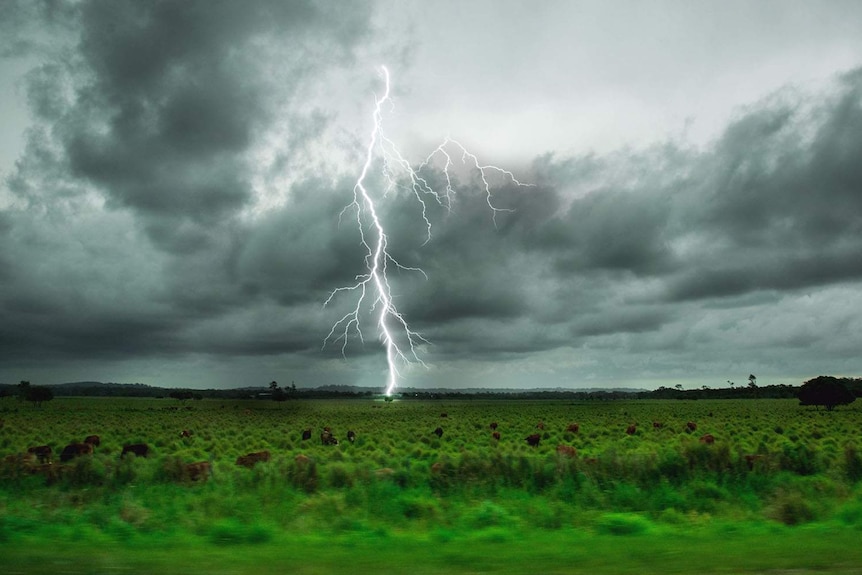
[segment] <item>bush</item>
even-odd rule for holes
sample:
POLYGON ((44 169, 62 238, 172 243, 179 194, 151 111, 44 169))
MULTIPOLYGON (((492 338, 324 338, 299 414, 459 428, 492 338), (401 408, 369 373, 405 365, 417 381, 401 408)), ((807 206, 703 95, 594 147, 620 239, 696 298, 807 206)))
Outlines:
POLYGON ((769 516, 774 519, 788 525, 796 525, 809 522, 814 520, 816 515, 814 508, 808 500, 801 493, 794 491, 780 490, 777 494, 770 508, 769 516))
POLYGON ((854 444, 848 444, 845 448, 844 452, 845 466, 845 472, 849 480, 854 483, 862 479, 862 459, 854 444))
POLYGON ((639 515, 628 513, 608 513, 601 516, 598 520, 596 526, 597 530, 601 533, 616 535, 633 535, 647 532, 651 527, 651 522, 647 519, 639 515))

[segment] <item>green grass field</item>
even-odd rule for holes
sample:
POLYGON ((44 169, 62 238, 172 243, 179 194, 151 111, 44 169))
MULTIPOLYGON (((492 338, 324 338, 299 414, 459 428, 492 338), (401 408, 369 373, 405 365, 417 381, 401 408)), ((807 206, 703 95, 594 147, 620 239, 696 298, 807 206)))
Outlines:
POLYGON ((111 399, 57 399, 39 409, 9 398, 0 401, 0 457, 0 570, 4 573, 206 572, 233 573, 862 573, 862 462, 859 412, 852 406, 830 413, 800 407, 792 400, 590 402, 496 401, 384 402, 365 400, 269 402, 242 402, 111 399), (57 461, 62 447, 92 434, 102 437, 94 453, 62 465, 57 461), (55 463, 39 470, 16 454, 43 443, 53 447, 55 463), (210 479, 193 481, 184 471, 186 463, 210 461, 213 471, 210 479), (259 450, 269 450, 272 458, 249 469, 235 465, 236 457, 259 450), (148 458, 119 457, 123 444, 145 442, 152 448, 148 458), (329 425, 340 445, 322 445, 320 431, 329 425), (540 445, 531 448, 524 438, 538 432, 540 445), (577 455, 558 451, 558 445, 574 447, 577 455), (492 438, 490 422, 496 422, 500 440, 492 438), (358 434, 354 444, 345 440, 348 429, 358 434), (302 441, 302 429, 313 430, 311 440, 302 441), (708 433, 715 443, 700 441, 708 433))

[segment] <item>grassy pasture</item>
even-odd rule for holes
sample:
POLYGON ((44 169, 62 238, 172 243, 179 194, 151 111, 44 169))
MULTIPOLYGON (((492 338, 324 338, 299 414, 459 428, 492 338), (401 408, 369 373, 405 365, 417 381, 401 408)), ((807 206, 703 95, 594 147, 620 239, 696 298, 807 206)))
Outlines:
POLYGON ((4 460, 0 472, 0 566, 3 572, 204 571, 208 572, 385 573, 567 572, 612 573, 760 573, 775 569, 837 573, 862 572, 862 552, 855 543, 862 529, 862 419, 855 405, 830 413, 799 407, 794 400, 759 400, 590 402, 550 401, 374 401, 366 400, 267 402, 193 401, 181 406, 176 400, 61 398, 38 410, 12 399, 0 400, 0 458, 22 452, 34 445, 50 444, 56 461, 63 446, 95 433, 103 440, 93 455, 80 458, 48 474, 32 473, 22 464, 4 460), (208 481, 191 481, 183 473, 183 464, 210 460, 214 473, 208 481), (273 458, 250 469, 235 466, 237 456, 268 449, 273 458), (149 458, 118 458, 124 443, 149 443, 149 458), (319 432, 329 425, 340 445, 322 445, 319 432), (558 444, 575 447, 577 456, 557 453, 558 444), (540 445, 531 448, 524 438, 538 432, 540 445), (490 422, 498 422, 499 441, 491 437, 490 422), (358 434, 354 444, 345 441, 348 429, 358 434), (302 441, 302 430, 312 428, 312 439, 302 441), (698 440, 707 433, 715 437, 712 445, 698 440), (579 423, 578 433, 567 431, 569 423, 579 423))

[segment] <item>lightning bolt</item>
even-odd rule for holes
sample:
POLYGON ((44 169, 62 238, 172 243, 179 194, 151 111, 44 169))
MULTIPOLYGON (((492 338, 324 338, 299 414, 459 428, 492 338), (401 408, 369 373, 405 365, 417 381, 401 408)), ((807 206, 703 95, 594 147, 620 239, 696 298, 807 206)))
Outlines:
POLYGON ((345 292, 355 292, 355 307, 334 323, 323 343, 324 348, 330 341, 341 341, 344 356, 350 334, 354 330, 362 343, 364 339, 360 324, 360 314, 365 309, 376 310, 378 333, 386 352, 388 368, 386 395, 391 395, 397 385, 400 375, 399 367, 414 364, 426 366, 416 351, 420 343, 431 343, 412 329, 404 317, 396 308, 387 274, 388 266, 419 273, 428 278, 420 268, 403 266, 388 252, 389 239, 377 208, 376 199, 365 183, 376 158, 380 158, 382 179, 385 184, 381 197, 400 189, 410 189, 421 207, 421 215, 425 228, 425 244, 432 238, 432 225, 427 213, 426 197, 451 211, 456 192, 452 171, 458 164, 454 158, 458 158, 461 164, 477 172, 496 228, 498 213, 512 211, 494 205, 488 175, 495 172, 518 186, 530 186, 517 180, 511 172, 493 165, 484 165, 459 142, 448 137, 438 146, 415 168, 401 153, 395 143, 386 136, 383 130, 383 111, 386 104, 391 104, 389 70, 384 66, 380 66, 384 82, 384 93, 376 99, 372 116, 373 126, 366 150, 364 164, 353 188, 353 201, 342 210, 339 220, 349 211, 354 211, 361 244, 366 250, 365 260, 366 272, 355 276, 355 283, 334 289, 324 303, 324 308, 338 295, 345 292), (445 188, 438 191, 423 175, 423 170, 428 170, 441 164, 439 168, 445 179, 445 188), (399 346, 396 332, 403 342, 399 346))

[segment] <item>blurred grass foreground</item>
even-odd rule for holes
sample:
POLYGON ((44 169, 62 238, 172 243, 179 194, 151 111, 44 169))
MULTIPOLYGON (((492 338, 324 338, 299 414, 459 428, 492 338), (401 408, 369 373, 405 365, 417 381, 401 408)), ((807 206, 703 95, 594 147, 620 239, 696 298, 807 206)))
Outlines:
POLYGON ((39 409, 10 400, 0 401, 0 573, 17 573, 606 573, 611 574, 862 573, 862 463, 859 412, 852 407, 825 412, 784 400, 648 401, 579 402, 563 401, 336 401, 248 402, 62 398, 39 409), (63 448, 94 434, 101 439, 92 451, 60 461, 63 448), (147 444, 146 456, 122 452, 130 444, 147 444), (50 461, 29 452, 35 446, 51 447, 50 461))

